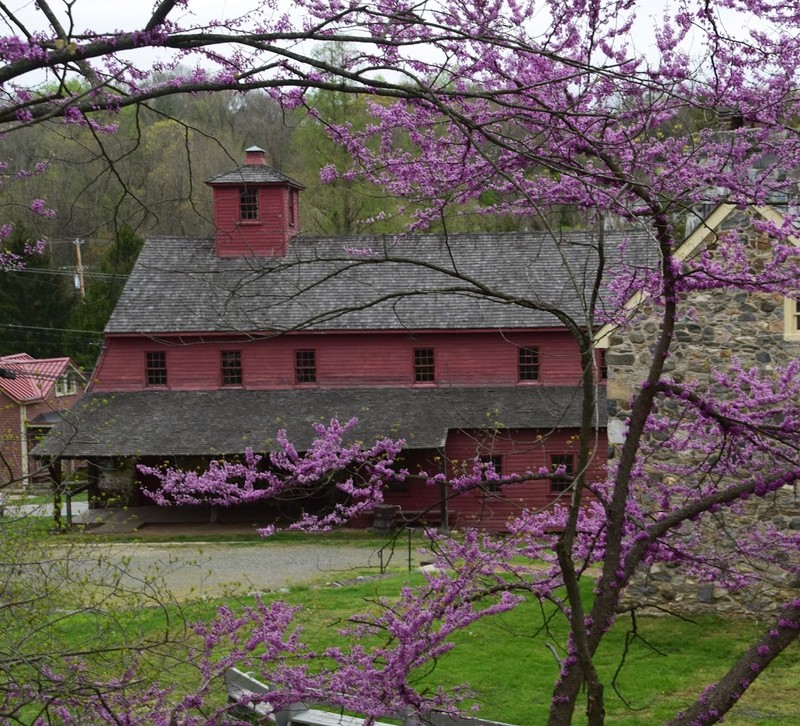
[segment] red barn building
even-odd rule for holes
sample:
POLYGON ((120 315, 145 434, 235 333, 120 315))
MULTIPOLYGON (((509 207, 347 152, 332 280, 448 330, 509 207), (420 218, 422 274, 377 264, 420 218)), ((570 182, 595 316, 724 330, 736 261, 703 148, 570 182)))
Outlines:
POLYGON ((68 358, 33 359, 28 353, 0 356, 0 491, 12 489, 29 489, 34 483, 47 478, 40 465, 32 456, 31 452, 37 441, 43 437, 79 399, 85 384, 84 378, 68 358))
MULTIPOLYGON (((357 437, 364 441, 387 436, 405 439, 404 465, 451 474, 479 456, 503 473, 574 464, 581 405, 579 383, 582 372, 576 342, 550 309, 563 310, 581 324, 594 267, 595 232, 433 235, 366 237, 305 237, 300 235, 300 184, 266 166, 262 150, 250 148, 243 167, 210 180, 214 198, 216 234, 213 239, 154 238, 147 241, 106 330, 105 344, 89 394, 75 417, 53 433, 39 450, 55 457, 88 459, 96 493, 126 505, 147 503, 140 490, 147 485, 135 463, 201 466, 211 458, 241 454, 247 447, 268 452, 282 427, 300 451, 311 442, 311 422, 358 417, 357 437)), ((539 480, 469 493, 449 500, 447 518, 458 526, 472 523, 498 531, 519 509, 548 506, 560 496, 564 483, 539 480)), ((444 492, 414 481, 386 493, 386 500, 408 511, 440 510, 444 492)), ((601 477, 606 458, 604 385, 599 386, 597 455, 591 473, 601 477)), ((629 232, 605 232, 606 245, 631 241, 629 232)))

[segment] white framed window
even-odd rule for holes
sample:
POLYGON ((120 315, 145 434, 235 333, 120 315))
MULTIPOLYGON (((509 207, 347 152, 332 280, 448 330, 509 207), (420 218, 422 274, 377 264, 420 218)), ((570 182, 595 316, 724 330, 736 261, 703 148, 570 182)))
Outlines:
POLYGON ((167 363, 165 351, 151 351, 145 353, 145 379, 147 385, 164 386, 167 384, 167 363))
POLYGON ((259 198, 258 189, 245 187, 239 190, 239 203, 240 219, 246 221, 253 221, 259 219, 259 198))
POLYGON ((308 384, 315 384, 318 382, 317 375, 316 351, 311 349, 306 350, 295 350, 295 383, 299 385, 308 384))
POLYGON ((534 347, 524 346, 518 348, 518 361, 517 365, 518 373, 518 381, 523 382, 540 381, 540 365, 538 348, 534 347))
POLYGON ((64 373, 56 380, 54 388, 55 394, 58 398, 59 397, 77 394, 77 384, 75 378, 69 373, 64 373))
POLYGON ((784 340, 794 342, 800 342, 800 297, 787 297, 784 301, 784 340))
MULTIPOLYGON (((483 469, 491 468, 497 476, 503 476, 503 456, 499 454, 489 454, 487 455, 480 455, 479 460, 483 469)), ((494 492, 500 491, 501 485, 501 481, 493 480, 484 486, 487 491, 494 492)))
POLYGON ((557 476, 550 480, 550 493, 560 493, 566 491, 572 485, 575 473, 575 458, 574 454, 551 454, 549 458, 550 462, 550 468, 553 473, 559 472, 557 476))
POLYGON ((243 381, 242 358, 241 351, 235 350, 236 351, 221 351, 221 382, 223 386, 241 386, 243 381))

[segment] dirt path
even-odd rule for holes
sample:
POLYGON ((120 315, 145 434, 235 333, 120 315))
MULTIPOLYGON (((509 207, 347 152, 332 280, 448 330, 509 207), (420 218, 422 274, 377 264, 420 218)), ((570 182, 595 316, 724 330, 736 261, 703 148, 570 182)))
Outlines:
POLYGON ((199 543, 151 544, 143 543, 98 544, 95 554, 105 553, 111 562, 117 563, 127 572, 130 579, 161 578, 174 599, 215 597, 227 594, 245 595, 257 592, 274 591, 315 580, 332 581, 348 579, 358 570, 369 568, 379 572, 379 557, 372 548, 341 545, 288 544, 282 543, 226 544, 222 543, 204 544, 199 543))

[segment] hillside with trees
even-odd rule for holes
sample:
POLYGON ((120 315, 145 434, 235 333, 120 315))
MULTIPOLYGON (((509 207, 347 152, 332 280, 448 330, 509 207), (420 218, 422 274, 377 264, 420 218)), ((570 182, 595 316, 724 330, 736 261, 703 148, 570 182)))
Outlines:
POLYGON ((264 147, 273 166, 305 184, 303 234, 398 233, 406 227, 409 217, 397 211, 399 201, 387 196, 379 187, 345 174, 330 184, 322 183, 319 172, 326 167, 347 168, 347 154, 331 139, 332 125, 343 123, 364 127, 369 120, 364 97, 322 90, 309 96, 308 105, 312 112, 286 110, 262 92, 243 96, 231 93, 171 96, 125 110, 107 119, 119 127, 114 134, 97 134, 90 127, 45 123, 20 129, 9 169, 27 169, 46 159, 48 172, 28 178, 24 185, 8 186, 7 208, 26 225, 6 243, 11 251, 22 251, 21 237, 47 240, 47 253, 7 278, 2 305, 7 320, 0 352, 6 354, 23 350, 36 357, 68 354, 89 371, 99 351, 100 335, 146 235, 205 236, 212 235, 211 194, 204 181, 239 162, 243 147, 254 144, 264 147), (52 215, 40 216, 23 213, 30 196, 46 199, 52 215), (78 263, 82 265, 83 288, 78 280, 78 263), (24 302, 33 296, 38 302, 32 306, 24 302))

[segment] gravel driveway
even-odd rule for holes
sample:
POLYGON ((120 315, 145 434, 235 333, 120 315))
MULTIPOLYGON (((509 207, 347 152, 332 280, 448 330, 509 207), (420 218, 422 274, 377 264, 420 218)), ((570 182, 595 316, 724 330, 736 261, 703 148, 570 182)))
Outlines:
POLYGON ((356 575, 356 570, 372 568, 377 575, 379 571, 379 556, 373 548, 342 545, 287 544, 266 542, 253 544, 187 543, 163 544, 133 543, 98 545, 95 554, 106 553, 112 562, 121 563, 132 578, 161 577, 175 599, 219 596, 227 593, 242 594, 279 590, 311 581, 331 581, 346 580, 356 575))

